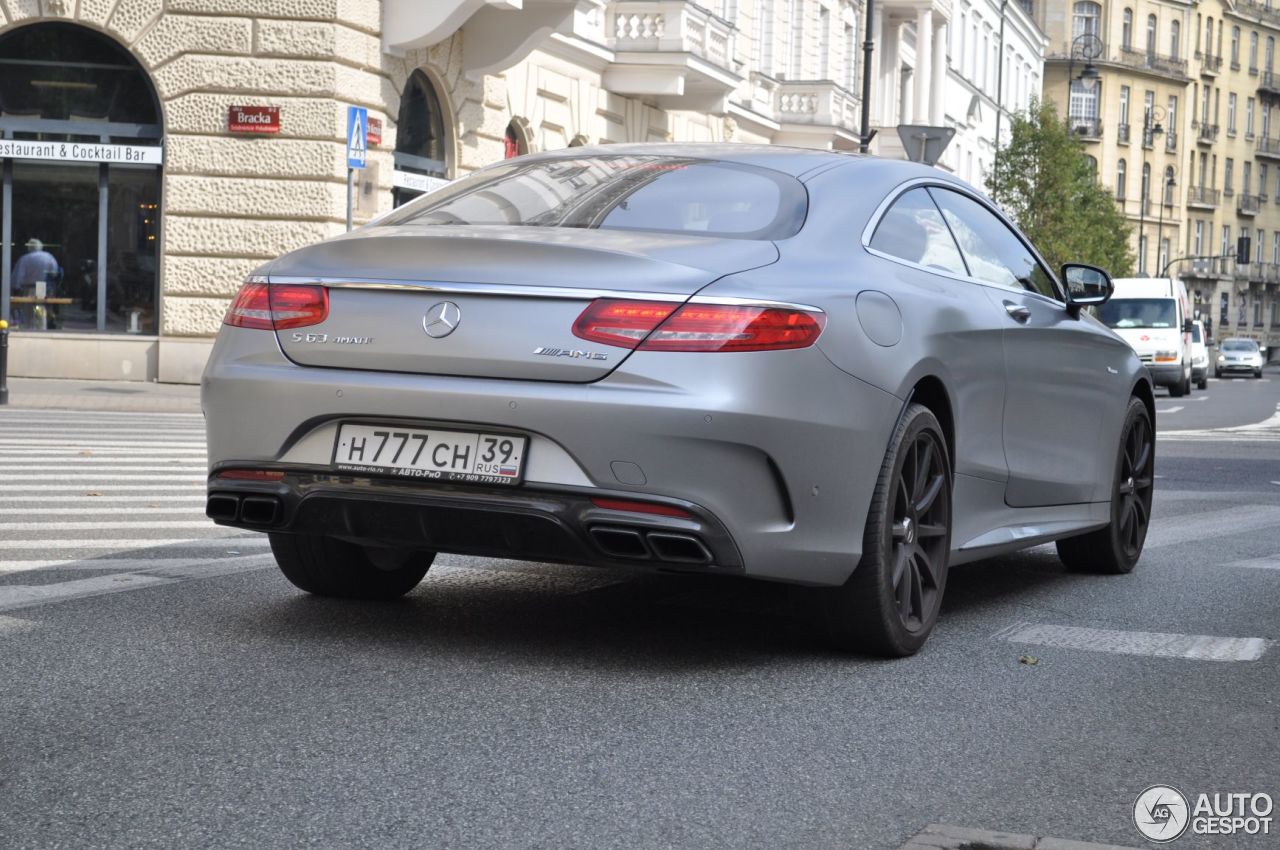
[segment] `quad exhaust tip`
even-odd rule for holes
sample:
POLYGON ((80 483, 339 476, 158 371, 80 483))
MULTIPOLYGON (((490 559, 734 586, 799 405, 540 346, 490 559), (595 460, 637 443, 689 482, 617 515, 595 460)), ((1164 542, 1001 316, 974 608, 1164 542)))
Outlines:
POLYGON ((711 553, 702 541, 693 535, 639 530, 630 528, 603 526, 591 526, 588 531, 600 550, 612 557, 634 560, 656 560, 661 562, 706 565, 711 564, 713 560, 711 553))
POLYGON ((237 522, 247 525, 269 526, 277 523, 281 517, 283 508, 280 499, 274 496, 249 496, 243 497, 223 493, 209 495, 206 505, 206 515, 213 520, 233 523, 237 522))

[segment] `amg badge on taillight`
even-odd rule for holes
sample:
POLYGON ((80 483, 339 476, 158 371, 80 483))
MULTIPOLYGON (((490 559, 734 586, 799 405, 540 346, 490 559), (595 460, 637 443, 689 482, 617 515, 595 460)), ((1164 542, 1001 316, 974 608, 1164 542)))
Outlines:
POLYGON ((322 286, 306 284, 271 284, 259 281, 250 281, 243 284, 224 318, 224 323, 231 326, 254 329, 277 330, 315 325, 324 322, 329 311, 328 290, 322 286))
POLYGON ((693 352, 724 352, 767 351, 805 348, 814 344, 825 326, 825 315, 798 309, 782 307, 704 303, 675 303, 598 299, 587 307, 575 323, 573 333, 581 338, 630 349, 693 352))

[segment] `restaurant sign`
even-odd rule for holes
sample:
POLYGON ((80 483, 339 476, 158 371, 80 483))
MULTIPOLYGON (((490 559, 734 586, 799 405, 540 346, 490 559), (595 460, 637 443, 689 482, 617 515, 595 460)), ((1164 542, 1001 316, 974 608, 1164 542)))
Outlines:
POLYGON ((119 144, 57 142, 47 141, 0 140, 0 158, 32 160, 158 165, 163 163, 163 147, 157 146, 119 144))

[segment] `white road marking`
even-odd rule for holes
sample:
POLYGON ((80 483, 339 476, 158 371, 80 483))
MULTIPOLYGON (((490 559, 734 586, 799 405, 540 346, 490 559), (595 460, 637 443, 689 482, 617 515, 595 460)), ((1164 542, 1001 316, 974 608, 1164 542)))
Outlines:
POLYGON ((1257 661, 1268 649, 1270 642, 1261 638, 1247 637, 1228 637, 1101 629, 1044 624, 1040 625, 1023 622, 1013 625, 996 633, 993 637, 1005 641, 1071 649, 1133 655, 1216 661, 1257 661))
MULTIPOLYGON (((76 495, 54 495, 22 498, 23 505, 40 505, 70 503, 85 504, 85 511, 92 511, 98 509, 97 502, 102 502, 101 508, 109 508, 114 503, 150 503, 163 502, 165 506, 178 505, 186 505, 202 510, 207 501, 204 495, 186 495, 182 496, 172 495, 152 496, 130 495, 114 495, 103 497, 86 497, 83 492, 76 495)), ((0 513, 30 513, 44 510, 39 508, 0 508, 0 513)), ((0 496, 0 503, 5 500, 0 496)), ((69 511, 80 509, 65 509, 69 511)))
POLYGON ((1241 560, 1221 564, 1219 568, 1228 569, 1235 569, 1233 568, 1249 569, 1280 570, 1280 555, 1274 555, 1272 556, 1241 560))
POLYGON ((152 492, 205 490, 206 484, 204 480, 183 485, 160 484, 146 485, 119 485, 108 483, 93 485, 80 484, 74 485, 59 484, 51 485, 25 485, 16 487, 4 485, 4 474, 0 471, 0 500, 6 499, 6 494, 16 494, 20 496, 31 492, 50 491, 75 491, 84 495, 85 491, 101 492, 104 498, 111 498, 108 493, 116 491, 145 491, 152 492))
POLYGON ((1176 413, 1184 409, 1184 406, 1175 406, 1170 408, 1162 409, 1157 408, 1157 414, 1169 414, 1176 413))
POLYGON ((87 531, 141 529, 163 529, 206 530, 213 527, 212 522, 206 519, 197 521, 187 520, 153 521, 148 519, 139 521, 51 521, 29 522, 0 522, 0 532, 9 531, 87 531))
MULTIPOLYGON (((107 516, 137 516, 142 513, 151 518, 158 515, 177 514, 189 516, 196 515, 203 516, 203 510, 206 500, 178 502, 175 507, 175 500, 165 497, 163 505, 140 507, 135 505, 112 508, 110 502, 119 501, 118 497, 100 505, 92 504, 74 508, 29 507, 14 508, 6 507, 0 508, 0 516, 16 516, 27 515, 38 518, 52 516, 75 516, 83 518, 96 515, 107 516)), ((92 497, 80 497, 76 502, 95 501, 92 497)), ((49 526, 40 523, 41 530, 49 526)), ((150 504, 156 499, 146 499, 150 504)))
POLYGON ((43 570, 142 572, 168 571, 187 569, 194 564, 202 566, 211 565, 223 565, 232 566, 249 562, 257 562, 272 557, 268 552, 254 554, 212 558, 206 555, 194 558, 121 558, 99 557, 34 560, 0 560, 0 574, 10 574, 43 570))
POLYGON ((37 626, 36 622, 12 617, 0 616, 0 636, 16 634, 32 630, 37 626))
MULTIPOLYGON (((263 535, 250 537, 175 538, 139 538, 34 540, 20 541, 0 540, 0 550, 38 550, 44 552, 61 549, 76 551, 98 549, 132 552, 155 550, 168 547, 178 547, 184 549, 217 549, 236 550, 248 547, 269 547, 269 539, 263 535)), ((215 527, 210 523, 209 528, 215 527)))

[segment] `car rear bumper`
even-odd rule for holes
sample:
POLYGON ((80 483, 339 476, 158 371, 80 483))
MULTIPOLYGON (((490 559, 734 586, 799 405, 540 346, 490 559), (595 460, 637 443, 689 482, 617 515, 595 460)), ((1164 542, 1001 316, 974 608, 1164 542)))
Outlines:
MULTIPOLYGON (((650 352, 634 355, 605 380, 583 385, 298 367, 282 356, 272 334, 224 327, 206 370, 201 396, 207 426, 210 473, 233 467, 272 468, 290 473, 280 485, 211 479, 210 493, 243 499, 262 490, 280 500, 276 531, 329 532, 373 542, 384 526, 387 538, 449 552, 590 564, 633 564, 740 572, 748 576, 809 584, 841 584, 858 562, 872 491, 902 400, 835 369, 817 349, 759 354, 679 354, 650 352), (444 427, 506 429, 530 436, 523 484, 517 487, 486 488, 334 473, 329 466, 338 424, 355 419, 444 427), (631 513, 606 515, 590 508, 589 495, 659 501, 688 509, 689 521, 631 513), (692 536, 709 554, 698 563, 661 557, 665 541, 649 537, 667 532, 692 536), (600 527, 627 532, 611 538, 617 546, 630 539, 637 557, 613 557, 601 543, 600 527)), ((268 531, 238 516, 223 513, 222 523, 268 531)))

